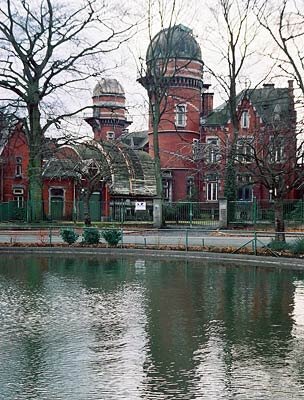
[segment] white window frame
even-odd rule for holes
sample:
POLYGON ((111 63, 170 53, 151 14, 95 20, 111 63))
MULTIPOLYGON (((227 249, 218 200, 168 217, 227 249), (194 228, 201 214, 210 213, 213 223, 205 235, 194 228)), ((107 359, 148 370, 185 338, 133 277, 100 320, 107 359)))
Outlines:
POLYGON ((186 180, 186 192, 188 197, 189 197, 193 196, 194 192, 195 183, 194 181, 194 177, 192 176, 188 176, 186 180))
POLYGON ((115 138, 115 132, 113 131, 108 131, 106 135, 107 136, 107 140, 114 140, 115 138))
POLYGON ((218 181, 209 181, 211 182, 206 182, 206 200, 211 202, 212 201, 217 201, 218 199, 218 181))
POLYGON ((218 162, 219 160, 219 138, 215 137, 209 137, 207 138, 206 149, 206 162, 210 164, 213 164, 218 162))
POLYGON ((23 208, 24 206, 24 196, 22 195, 18 195, 14 196, 14 202, 18 203, 17 204, 17 208, 23 208))
POLYGON ((269 145, 270 151, 270 158, 272 163, 280 163, 285 161, 285 147, 284 138, 285 137, 281 136, 276 137, 272 136, 271 138, 270 136, 270 147, 269 145))
POLYGON ((24 189, 22 188, 13 188, 14 201, 17 203, 17 208, 23 208, 24 204, 24 189))
POLYGON ((172 179, 170 178, 162 178, 162 183, 163 197, 166 201, 171 202, 172 202, 172 179))
POLYGON ((20 156, 16 156, 16 161, 15 176, 17 177, 21 177, 22 175, 22 157, 20 156))
POLYGON ((253 143, 253 138, 251 137, 240 137, 237 142, 237 159, 240 163, 244 163, 248 164, 253 162, 253 155, 254 155, 252 143, 253 143))
POLYGON ((175 122, 177 127, 185 127, 186 125, 186 115, 187 109, 186 104, 177 104, 175 108, 176 110, 175 122))
POLYGON ((249 128, 249 111, 247 110, 243 110, 241 116, 241 127, 246 129, 249 128))

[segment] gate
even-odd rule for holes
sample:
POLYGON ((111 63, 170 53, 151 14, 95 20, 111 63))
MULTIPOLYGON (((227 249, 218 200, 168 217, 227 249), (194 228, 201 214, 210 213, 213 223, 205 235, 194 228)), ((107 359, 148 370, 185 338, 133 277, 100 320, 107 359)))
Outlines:
POLYGON ((165 203, 163 206, 163 215, 166 225, 183 226, 202 226, 210 228, 217 228, 219 225, 219 202, 213 202, 211 203, 207 202, 178 202, 174 203, 165 203))

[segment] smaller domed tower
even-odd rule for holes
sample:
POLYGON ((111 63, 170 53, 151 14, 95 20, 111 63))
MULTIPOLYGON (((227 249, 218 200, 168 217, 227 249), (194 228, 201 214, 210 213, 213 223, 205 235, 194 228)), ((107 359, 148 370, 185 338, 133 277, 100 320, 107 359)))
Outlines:
POLYGON ((93 91, 93 117, 86 118, 86 121, 92 126, 95 140, 114 140, 120 137, 124 133, 131 122, 126 120, 125 93, 123 88, 119 82, 115 79, 108 79, 103 78, 98 82, 93 91))

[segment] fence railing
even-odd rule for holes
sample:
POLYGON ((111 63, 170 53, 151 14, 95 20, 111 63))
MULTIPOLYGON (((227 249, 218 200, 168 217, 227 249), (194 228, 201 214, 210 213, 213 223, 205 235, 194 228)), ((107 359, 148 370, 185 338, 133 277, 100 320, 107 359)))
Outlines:
MULTIPOLYGON (((279 254, 276 249, 270 246, 276 236, 274 232, 256 231, 226 231, 222 235, 218 236, 218 230, 211 230, 207 232, 204 230, 180 229, 175 230, 169 229, 156 230, 152 229, 138 230, 134 229, 130 230, 119 228, 121 233, 121 239, 117 247, 131 247, 147 249, 151 248, 163 250, 167 249, 172 250, 179 250, 186 251, 190 250, 201 251, 216 251, 225 248, 230 252, 236 253, 240 252, 244 249, 248 250, 255 254, 261 251, 273 255, 279 254)), ((42 229, 18 230, 0 230, 0 245, 6 243, 13 245, 22 243, 27 244, 31 243, 41 245, 51 246, 65 243, 60 234, 61 226, 42 229)), ((304 254, 304 232, 285 232, 286 243, 292 248, 293 243, 299 243, 299 239, 303 241, 300 248, 300 254, 304 254)), ((79 236, 78 241, 72 246, 81 246, 84 228, 73 228, 79 236)), ((100 243, 107 246, 106 241, 101 238, 100 243)))
MULTIPOLYGON (((256 224, 259 223, 274 223, 275 219, 274 202, 261 200, 260 201, 254 200, 249 202, 243 201, 229 202, 228 209, 230 209, 229 218, 229 222, 246 223, 256 224)), ((304 224, 304 199, 300 200, 287 200, 283 202, 283 217, 286 222, 297 224, 304 224)))
MULTIPOLYGON (((144 221, 149 222, 153 221, 153 206, 152 201, 146 203, 146 210, 136 210, 135 202, 127 202, 123 200, 115 200, 110 202, 96 201, 90 201, 89 207, 90 209, 91 220, 95 222, 101 221, 118 222, 122 223, 129 221, 144 221)), ((43 213, 40 220, 47 222, 74 221, 84 221, 84 206, 83 201, 71 202, 59 200, 55 200, 50 202, 42 202, 43 213)), ((0 203, 0 222, 25 222, 30 221, 31 209, 35 207, 35 203, 30 201, 25 201, 22 203, 14 201, 0 203)))
MULTIPOLYGON (((218 202, 206 202, 202 203, 194 202, 163 203, 163 213, 164 219, 168 225, 192 226, 199 225, 207 226, 212 228, 218 226, 219 218, 219 207, 218 202)), ((124 223, 129 221, 142 222, 153 222, 153 204, 152 200, 146 202, 146 210, 136 210, 135 202, 124 200, 113 200, 109 202, 97 201, 90 201, 90 209, 91 219, 93 222, 104 221, 124 223)), ((249 202, 244 201, 228 202, 228 219, 229 223, 250 224, 266 223, 273 224, 274 220, 274 203, 270 201, 258 201, 254 200, 249 202)), ((43 202, 43 210, 42 221, 50 222, 73 221, 84 221, 84 206, 83 201, 71 202, 59 200, 54 200, 50 202, 43 202)), ((25 222, 30 221, 31 208, 35 207, 35 203, 28 201, 22 203, 13 201, 0 203, 0 222, 25 222)), ((285 201, 283 205, 283 213, 284 219, 287 223, 296 225, 304 224, 304 200, 285 201)))
POLYGON ((218 202, 214 202, 210 203, 206 202, 176 202, 172 203, 164 203, 163 208, 163 217, 167 224, 194 225, 200 225, 217 226, 219 219, 219 206, 218 202))

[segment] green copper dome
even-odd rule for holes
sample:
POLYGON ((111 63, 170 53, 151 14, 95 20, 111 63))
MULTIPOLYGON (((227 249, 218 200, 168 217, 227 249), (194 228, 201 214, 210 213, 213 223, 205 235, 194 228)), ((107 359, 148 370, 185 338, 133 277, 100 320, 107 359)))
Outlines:
POLYGON ((146 58, 147 63, 152 60, 159 59, 177 58, 184 59, 197 60, 201 61, 201 49, 193 35, 192 30, 180 24, 181 25, 175 25, 169 28, 164 29, 157 34, 152 40, 149 46, 147 51, 146 58))

